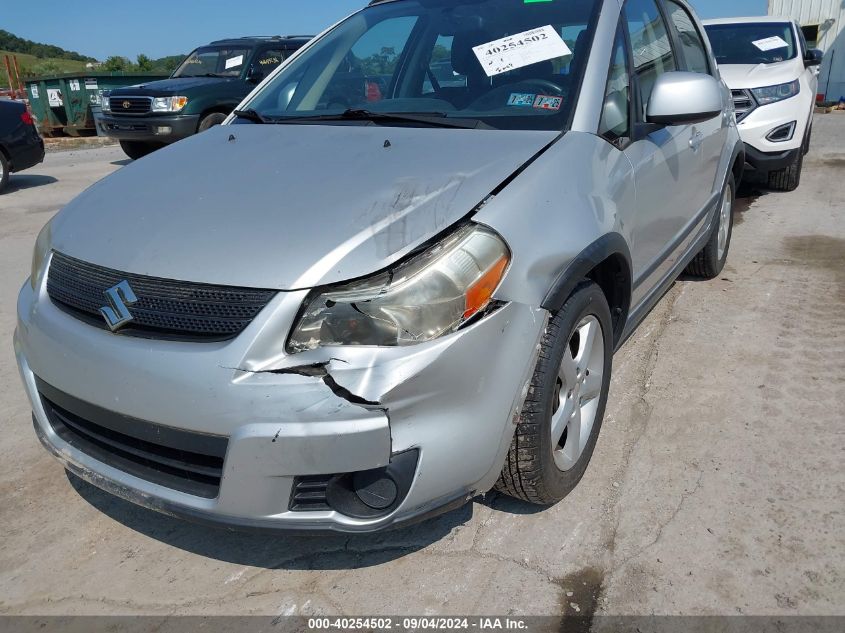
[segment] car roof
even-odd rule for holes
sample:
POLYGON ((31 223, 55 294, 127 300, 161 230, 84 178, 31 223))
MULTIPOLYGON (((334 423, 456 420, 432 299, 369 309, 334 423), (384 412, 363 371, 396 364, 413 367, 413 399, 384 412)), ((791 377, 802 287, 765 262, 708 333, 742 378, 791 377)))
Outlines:
POLYGON ((784 16, 751 16, 747 17, 723 18, 703 20, 702 22, 706 26, 710 25, 731 24, 766 23, 791 23, 795 22, 791 18, 784 16))
POLYGON ((293 46, 302 46, 312 39, 314 35, 290 35, 282 36, 277 35, 273 36, 246 36, 222 39, 211 42, 209 45, 242 45, 253 46, 261 44, 271 44, 280 43, 293 46))

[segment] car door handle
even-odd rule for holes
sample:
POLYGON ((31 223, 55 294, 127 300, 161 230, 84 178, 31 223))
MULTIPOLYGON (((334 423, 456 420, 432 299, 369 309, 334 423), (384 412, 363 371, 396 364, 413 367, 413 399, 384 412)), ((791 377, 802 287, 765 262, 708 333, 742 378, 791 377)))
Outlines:
POLYGON ((702 144, 704 140, 704 135, 700 131, 696 131, 691 138, 689 142, 690 147, 695 151, 699 149, 702 144))

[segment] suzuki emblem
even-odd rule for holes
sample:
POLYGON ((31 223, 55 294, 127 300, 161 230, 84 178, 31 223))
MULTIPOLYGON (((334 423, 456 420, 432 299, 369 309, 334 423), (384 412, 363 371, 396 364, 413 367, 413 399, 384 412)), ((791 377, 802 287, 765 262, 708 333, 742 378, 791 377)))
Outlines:
POLYGON ((127 307, 135 304, 138 300, 130 285, 125 279, 115 286, 105 291, 104 293, 108 301, 109 305, 101 308, 100 312, 112 332, 115 332, 134 319, 127 307))

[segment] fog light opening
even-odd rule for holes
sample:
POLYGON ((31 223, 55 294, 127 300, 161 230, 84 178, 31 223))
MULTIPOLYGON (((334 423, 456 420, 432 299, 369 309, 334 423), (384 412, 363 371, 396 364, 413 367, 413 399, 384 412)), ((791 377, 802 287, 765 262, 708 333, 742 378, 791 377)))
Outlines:
POLYGON ((154 135, 170 135, 173 130, 171 126, 156 126, 154 129, 154 135))
POLYGON ((793 138, 795 130, 797 126, 797 121, 794 121, 787 124, 776 127, 765 137, 772 142, 785 142, 790 140, 793 138))
POLYGON ((398 495, 398 485, 387 474, 376 471, 366 471, 359 473, 355 473, 352 477, 352 487, 359 499, 370 508, 377 510, 383 510, 393 505, 398 495))
POLYGON ((398 508, 409 492, 416 472, 419 452, 416 448, 393 456, 386 467, 334 476, 327 485, 325 496, 327 505, 334 511, 354 518, 371 519, 386 516, 398 508))

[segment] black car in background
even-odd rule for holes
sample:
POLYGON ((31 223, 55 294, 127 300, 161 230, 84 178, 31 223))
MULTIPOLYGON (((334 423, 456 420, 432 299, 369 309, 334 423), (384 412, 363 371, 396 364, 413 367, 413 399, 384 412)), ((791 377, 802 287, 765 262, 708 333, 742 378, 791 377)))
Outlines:
POLYGON ((187 56, 169 79, 113 90, 103 97, 102 131, 108 136, 118 139, 125 153, 133 159, 141 157, 161 147, 219 124, 248 95, 251 90, 284 61, 310 40, 311 36, 257 36, 220 40, 198 48, 187 56))
POLYGON ((20 101, 0 100, 0 193, 6 187, 11 173, 18 172, 31 167, 43 161, 45 152, 43 142, 36 129, 33 119, 24 103, 20 101))

